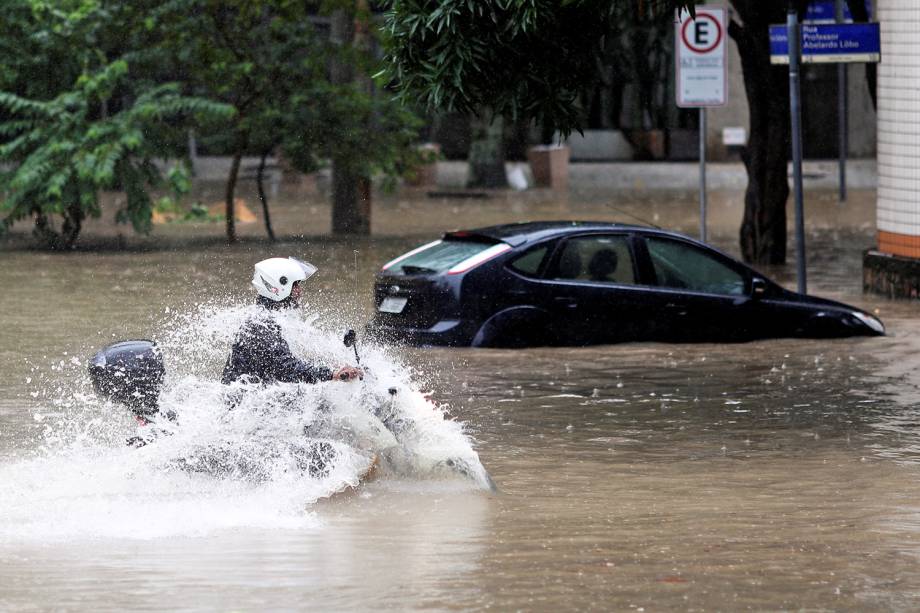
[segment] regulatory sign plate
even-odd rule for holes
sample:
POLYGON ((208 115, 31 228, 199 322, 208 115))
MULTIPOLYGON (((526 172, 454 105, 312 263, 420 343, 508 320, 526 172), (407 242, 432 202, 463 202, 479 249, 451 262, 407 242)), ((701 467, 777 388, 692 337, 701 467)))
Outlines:
POLYGON ((679 11, 676 23, 675 39, 676 81, 676 99, 678 107, 711 107, 724 106, 727 101, 727 80, 726 41, 727 35, 726 12, 723 7, 696 6, 696 16, 694 20, 687 11, 679 11))

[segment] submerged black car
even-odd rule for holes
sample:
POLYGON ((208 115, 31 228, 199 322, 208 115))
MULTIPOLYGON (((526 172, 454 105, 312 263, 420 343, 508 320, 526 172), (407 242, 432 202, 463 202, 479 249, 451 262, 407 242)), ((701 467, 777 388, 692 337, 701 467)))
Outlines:
POLYGON ((776 337, 834 337, 884 334, 884 326, 875 316, 846 304, 788 291, 742 263, 687 236, 654 228, 596 222, 531 222, 453 232, 390 261, 378 272, 375 287, 376 314, 367 327, 372 334, 389 340, 425 345, 516 347, 538 345, 580 345, 634 341, 695 342, 743 341, 776 337))

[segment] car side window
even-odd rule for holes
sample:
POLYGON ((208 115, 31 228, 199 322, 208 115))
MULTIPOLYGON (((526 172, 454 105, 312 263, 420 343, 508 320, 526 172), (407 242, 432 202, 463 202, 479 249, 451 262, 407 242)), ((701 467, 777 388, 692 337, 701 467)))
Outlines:
POLYGON ((711 255, 690 244, 664 238, 649 237, 645 239, 659 286, 715 294, 740 295, 745 293, 745 280, 744 276, 711 255))
POLYGON ((597 283, 632 284, 636 283, 632 256, 627 236, 623 235, 599 235, 593 236, 578 237, 568 240, 564 245, 552 275, 556 279, 597 283))
POLYGON ((517 257, 508 264, 512 269, 526 276, 538 276, 539 270, 548 250, 548 246, 543 245, 533 248, 527 251, 522 255, 517 257))

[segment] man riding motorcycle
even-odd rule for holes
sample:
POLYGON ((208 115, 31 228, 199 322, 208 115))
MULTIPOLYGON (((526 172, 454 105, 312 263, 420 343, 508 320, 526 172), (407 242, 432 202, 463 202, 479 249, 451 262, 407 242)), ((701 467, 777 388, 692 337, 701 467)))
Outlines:
POLYGON ((298 308, 303 291, 302 284, 316 272, 316 267, 309 263, 292 257, 267 259, 256 263, 252 283, 258 293, 256 302, 261 308, 258 313, 245 321, 236 337, 222 375, 222 383, 227 384, 243 380, 251 383, 298 382, 314 383, 336 379, 346 381, 362 377, 364 372, 360 369, 344 365, 333 370, 327 367, 306 362, 293 355, 273 312, 283 309, 298 308))

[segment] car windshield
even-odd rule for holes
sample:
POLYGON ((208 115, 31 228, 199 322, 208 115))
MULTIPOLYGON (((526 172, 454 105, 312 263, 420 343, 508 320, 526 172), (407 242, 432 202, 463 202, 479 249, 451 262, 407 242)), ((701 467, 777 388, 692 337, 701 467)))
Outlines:
POLYGON ((439 240, 407 253, 384 266, 384 270, 399 272, 407 275, 443 273, 456 265, 493 247, 494 243, 458 240, 439 240))

